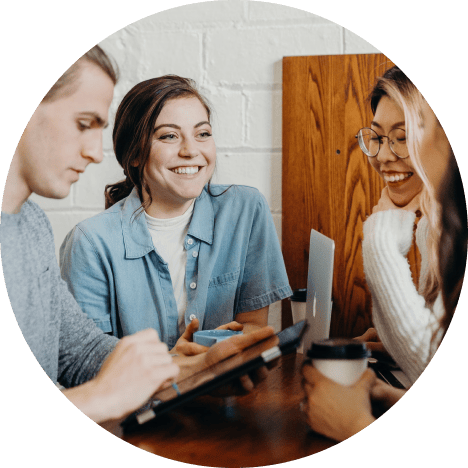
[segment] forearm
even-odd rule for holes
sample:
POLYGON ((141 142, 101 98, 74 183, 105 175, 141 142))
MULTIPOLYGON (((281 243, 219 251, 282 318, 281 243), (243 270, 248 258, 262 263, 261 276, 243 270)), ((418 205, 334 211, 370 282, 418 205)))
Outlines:
POLYGON ((109 395, 105 398, 98 392, 94 380, 91 380, 86 383, 70 389, 63 390, 63 394, 79 409, 87 416, 94 421, 98 423, 119 418, 115 403, 109 395))
POLYGON ((268 325, 268 320, 269 306, 264 307, 264 308, 256 310, 246 312, 238 313, 235 318, 235 321, 243 325, 243 333, 246 334, 251 333, 255 331, 268 325))

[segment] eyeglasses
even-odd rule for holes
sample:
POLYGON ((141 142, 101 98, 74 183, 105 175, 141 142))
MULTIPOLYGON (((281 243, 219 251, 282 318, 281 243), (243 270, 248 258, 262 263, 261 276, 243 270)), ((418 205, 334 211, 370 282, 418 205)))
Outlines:
POLYGON ((355 138, 357 138, 361 149, 368 157, 375 157, 379 153, 381 145, 383 145, 383 140, 385 137, 388 141, 389 146, 391 150, 398 158, 403 159, 409 157, 409 154, 406 143, 406 134, 405 130, 398 128, 393 129, 389 132, 388 136, 384 135, 378 135, 375 131, 370 128, 361 128, 355 138))

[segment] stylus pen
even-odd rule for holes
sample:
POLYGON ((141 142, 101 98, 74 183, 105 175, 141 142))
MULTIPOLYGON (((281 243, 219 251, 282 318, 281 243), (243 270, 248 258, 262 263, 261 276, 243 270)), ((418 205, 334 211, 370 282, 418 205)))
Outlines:
POLYGON ((182 395, 181 394, 181 393, 176 383, 174 383, 176 382, 172 383, 172 386, 177 393, 178 396, 182 395))

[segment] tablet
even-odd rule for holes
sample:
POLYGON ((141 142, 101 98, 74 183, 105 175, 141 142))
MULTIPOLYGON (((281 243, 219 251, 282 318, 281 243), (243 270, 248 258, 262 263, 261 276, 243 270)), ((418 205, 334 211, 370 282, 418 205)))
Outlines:
POLYGON ((177 383, 178 390, 172 387, 166 388, 155 393, 147 404, 139 410, 127 417, 121 424, 126 431, 144 424, 196 397, 207 393, 278 358, 295 350, 299 345, 307 327, 307 322, 304 320, 284 330, 276 335, 279 339, 279 343, 275 344, 274 335, 247 348, 239 353, 196 373, 177 383))

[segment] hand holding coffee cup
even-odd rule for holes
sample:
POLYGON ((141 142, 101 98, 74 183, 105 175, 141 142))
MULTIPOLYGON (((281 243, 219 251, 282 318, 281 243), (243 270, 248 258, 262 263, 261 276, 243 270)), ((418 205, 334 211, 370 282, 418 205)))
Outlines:
POLYGON ((311 348, 307 353, 307 357, 311 360, 313 367, 330 379, 342 385, 348 386, 352 385, 358 381, 366 369, 370 352, 364 343, 349 339, 328 339, 314 342, 313 341, 311 348))

